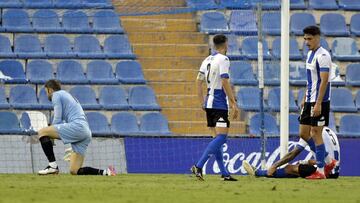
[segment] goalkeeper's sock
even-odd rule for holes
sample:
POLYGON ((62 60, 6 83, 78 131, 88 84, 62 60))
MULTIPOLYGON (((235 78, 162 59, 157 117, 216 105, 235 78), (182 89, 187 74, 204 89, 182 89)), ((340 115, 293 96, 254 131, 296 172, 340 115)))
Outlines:
POLYGON ((322 172, 323 173, 324 173, 324 169, 325 161, 324 162, 325 154, 325 145, 323 144, 316 146, 316 162, 318 169, 318 171, 322 172))
POLYGON ((196 167, 201 168, 202 168, 210 156, 211 154, 215 154, 219 148, 223 147, 222 146, 226 141, 226 134, 218 134, 208 145, 203 154, 198 162, 197 161, 196 167))
POLYGON ((49 166, 53 168, 57 168, 58 166, 56 162, 49 162, 49 166))
POLYGON ((90 167, 83 167, 79 169, 77 173, 77 175, 104 175, 104 170, 94 168, 90 167))
MULTIPOLYGON (((221 172, 222 176, 226 177, 230 176, 230 175, 226 168, 225 167, 223 159, 223 152, 222 145, 220 145, 219 149, 216 151, 214 155, 215 155, 216 160, 218 164, 218 166, 221 172)), ((226 136, 225 138, 225 142, 223 144, 226 142, 226 136)))
POLYGON ((311 150, 315 153, 316 152, 316 148, 315 143, 313 139, 314 138, 311 138, 305 142, 309 143, 308 144, 311 150))
POLYGON ((53 150, 53 144, 50 138, 51 137, 45 136, 41 137, 39 138, 41 139, 39 139, 41 143, 42 148, 47 158, 50 163, 53 162, 55 162, 55 158, 53 150))

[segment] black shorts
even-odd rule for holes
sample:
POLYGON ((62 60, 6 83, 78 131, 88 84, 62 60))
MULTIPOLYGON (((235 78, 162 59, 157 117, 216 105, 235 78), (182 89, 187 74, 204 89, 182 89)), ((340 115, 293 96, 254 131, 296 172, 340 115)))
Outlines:
POLYGON ((230 122, 228 119, 228 112, 227 110, 213 109, 204 109, 206 110, 207 122, 207 126, 210 127, 225 127, 229 128, 230 126, 230 122))
POLYGON ((300 177, 305 178, 308 176, 312 175, 317 169, 315 166, 308 164, 299 164, 298 172, 299 172, 300 177))
POLYGON ((315 102, 309 103, 311 102, 305 102, 304 106, 301 113, 300 118, 299 117, 300 124, 306 125, 317 126, 328 126, 329 122, 330 105, 330 101, 326 101, 328 102, 323 102, 321 106, 321 112, 320 116, 315 117, 311 117, 311 113, 313 108, 315 104, 315 102))

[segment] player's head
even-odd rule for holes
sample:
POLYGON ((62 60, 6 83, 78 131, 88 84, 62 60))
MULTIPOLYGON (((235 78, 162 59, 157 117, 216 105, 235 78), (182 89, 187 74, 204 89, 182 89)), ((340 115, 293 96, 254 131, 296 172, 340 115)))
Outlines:
POLYGON ((228 41, 226 36, 222 34, 217 34, 219 35, 215 35, 213 39, 213 43, 215 48, 218 52, 225 52, 222 54, 226 54, 227 48, 227 41, 228 41))
POLYGON ((55 92, 61 90, 61 85, 59 81, 57 80, 51 79, 46 82, 44 86, 45 86, 45 90, 49 100, 51 101, 53 92, 55 92))
POLYGON ((319 27, 315 26, 308 26, 303 29, 304 37, 305 42, 309 49, 312 50, 316 50, 320 45, 320 36, 321 32, 319 27))

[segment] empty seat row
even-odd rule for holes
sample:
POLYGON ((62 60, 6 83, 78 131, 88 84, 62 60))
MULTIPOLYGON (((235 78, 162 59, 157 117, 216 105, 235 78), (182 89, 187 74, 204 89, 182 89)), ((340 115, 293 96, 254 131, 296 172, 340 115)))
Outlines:
MULTIPOLYGON (((215 33, 234 33, 240 35, 256 35, 257 33, 256 16, 253 10, 240 10, 236 11, 232 11, 228 22, 227 17, 221 12, 206 12, 201 17, 200 28, 201 32, 212 34, 215 33)), ((348 29, 343 15, 336 13, 326 13, 321 16, 320 23, 321 32, 326 36, 349 36, 350 32, 360 37, 360 14, 354 14, 351 19, 349 31, 348 29)), ((310 13, 295 13, 291 15, 290 22, 290 33, 297 35, 303 35, 303 30, 306 26, 313 25, 317 25, 314 16, 310 13)), ((264 34, 271 35, 280 35, 281 31, 281 16, 280 12, 265 12, 262 16, 262 28, 264 34)))
MULTIPOLYGON (((137 61, 121 61, 116 64, 115 75, 114 75, 112 66, 107 61, 97 60, 89 62, 86 69, 86 75, 84 74, 84 70, 80 62, 72 60, 64 60, 57 63, 56 73, 56 77, 62 84, 121 84, 146 84, 141 66, 137 61)), ((4 60, 0 62, 0 73, 11 78, 3 82, 10 84, 23 84, 29 82, 35 84, 44 84, 47 80, 55 78, 53 71, 55 69, 51 63, 45 60, 35 60, 28 62, 25 73, 22 65, 19 61, 13 60, 4 60)))
POLYGON ((43 48, 40 41, 36 35, 25 34, 17 36, 14 41, 14 52, 12 49, 10 41, 6 36, 0 35, 0 44, 2 45, 0 48, 0 57, 7 58, 13 57, 20 58, 128 58, 132 59, 136 57, 132 52, 130 44, 126 35, 113 35, 109 36, 105 39, 103 49, 101 46, 98 39, 94 36, 90 35, 80 35, 74 39, 74 45, 72 45, 67 37, 63 35, 50 35, 45 38, 43 48))
POLYGON ((0 8, 49 8, 68 9, 89 8, 94 8, 92 9, 101 8, 113 8, 112 4, 110 0, 0 0, 0 8))
MULTIPOLYGON (((90 86, 78 86, 71 88, 69 92, 77 99, 85 110, 98 110, 102 109, 109 110, 126 110, 147 111, 152 110, 156 111, 160 110, 160 106, 157 103, 155 95, 152 89, 146 86, 135 86, 130 89, 128 94, 123 88, 110 86, 106 86, 102 88, 99 94, 99 98, 97 99, 95 92, 90 86)), ((7 109, 12 108, 17 109, 52 109, 52 106, 45 93, 44 89, 40 89, 38 98, 35 89, 30 86, 22 85, 18 85, 11 88, 10 90, 8 103, 4 88, 0 88, 0 109, 7 109)))

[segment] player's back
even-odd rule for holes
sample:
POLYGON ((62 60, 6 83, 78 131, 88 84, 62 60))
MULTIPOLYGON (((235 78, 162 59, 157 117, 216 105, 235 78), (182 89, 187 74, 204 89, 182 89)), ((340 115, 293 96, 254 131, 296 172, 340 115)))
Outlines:
POLYGON ((60 90, 53 93, 53 97, 52 100, 55 107, 56 103, 60 101, 62 109, 62 119, 66 122, 83 121, 87 122, 85 115, 85 114, 80 104, 77 99, 76 99, 69 93, 63 90, 60 90))
POLYGON ((330 157, 333 159, 337 160, 338 163, 340 163, 340 147, 337 136, 336 135, 330 128, 326 127, 324 127, 323 131, 322 136, 325 146, 327 153, 329 153, 330 157))

